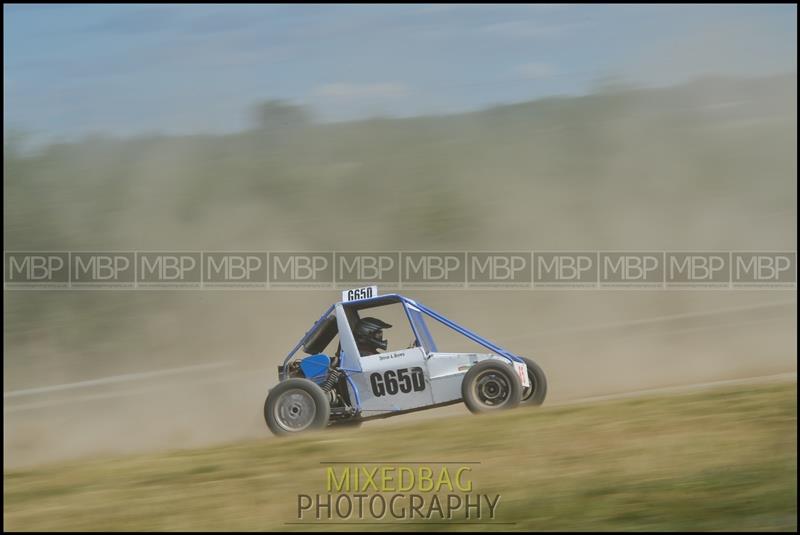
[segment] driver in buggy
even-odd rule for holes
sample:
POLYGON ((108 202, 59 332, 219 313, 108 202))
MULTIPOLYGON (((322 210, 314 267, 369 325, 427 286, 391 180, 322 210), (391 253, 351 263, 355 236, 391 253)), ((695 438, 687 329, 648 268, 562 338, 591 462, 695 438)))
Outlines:
POLYGON ((388 340, 383 338, 383 330, 393 326, 377 318, 371 317, 367 317, 359 320, 353 331, 356 343, 359 350, 360 356, 367 356, 376 354, 381 350, 386 350, 388 346, 388 340))
MULTIPOLYGON (((367 317, 359 320, 353 329, 353 333, 360 356, 367 356, 376 354, 381 350, 386 350, 388 346, 388 340, 383 338, 383 330, 393 326, 377 318, 371 317, 367 317)), ((341 345, 338 346, 335 356, 332 362, 334 367, 338 367, 341 361, 341 345)))

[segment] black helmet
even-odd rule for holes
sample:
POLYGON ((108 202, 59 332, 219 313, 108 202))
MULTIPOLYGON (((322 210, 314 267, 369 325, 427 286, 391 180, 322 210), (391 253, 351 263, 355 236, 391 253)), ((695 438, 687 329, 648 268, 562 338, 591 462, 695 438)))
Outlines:
POLYGON ((383 329, 391 328, 391 325, 373 317, 367 317, 359 320, 353 331, 356 341, 359 346, 365 346, 371 349, 379 349, 386 350, 388 346, 388 341, 383 338, 383 329))

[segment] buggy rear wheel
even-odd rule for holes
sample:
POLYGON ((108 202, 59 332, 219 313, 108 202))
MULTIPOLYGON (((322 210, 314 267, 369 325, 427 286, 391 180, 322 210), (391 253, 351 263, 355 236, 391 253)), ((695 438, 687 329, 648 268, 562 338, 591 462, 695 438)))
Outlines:
POLYGON ((511 367, 497 360, 484 360, 471 367, 462 380, 461 391, 464 403, 471 412, 478 413, 510 409, 519 405, 521 397, 521 387, 519 379, 511 367))
POLYGON ((270 391, 265 402, 264 415, 268 427, 275 435, 280 436, 298 433, 305 431, 325 428, 329 422, 330 408, 328 398, 323 390, 316 384, 308 379, 300 378, 292 378, 281 382, 270 391))

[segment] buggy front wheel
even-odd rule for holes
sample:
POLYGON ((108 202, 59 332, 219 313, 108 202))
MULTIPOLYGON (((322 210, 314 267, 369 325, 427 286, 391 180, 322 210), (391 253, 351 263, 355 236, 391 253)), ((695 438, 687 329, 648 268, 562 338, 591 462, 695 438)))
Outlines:
POLYGON ((277 436, 289 435, 305 431, 322 429, 327 426, 330 415, 330 407, 327 395, 316 383, 304 378, 290 378, 279 383, 269 393, 264 405, 264 415, 268 427, 277 436))

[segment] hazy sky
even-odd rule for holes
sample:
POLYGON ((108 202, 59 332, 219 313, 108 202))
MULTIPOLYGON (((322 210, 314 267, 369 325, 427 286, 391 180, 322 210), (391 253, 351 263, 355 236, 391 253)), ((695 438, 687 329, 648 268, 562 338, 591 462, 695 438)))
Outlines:
POLYGON ((607 76, 645 85, 674 84, 697 76, 719 74, 754 75, 796 72, 796 6, 607 6, 301 5, 291 6, 269 5, 13 5, 4 7, 4 99, 5 127, 22 128, 49 139, 101 132, 124 134, 154 131, 177 132, 231 131, 248 125, 251 104, 274 97, 309 105, 321 120, 342 120, 378 115, 402 116, 473 109, 492 104, 528 100, 547 95, 585 93, 607 76))

